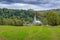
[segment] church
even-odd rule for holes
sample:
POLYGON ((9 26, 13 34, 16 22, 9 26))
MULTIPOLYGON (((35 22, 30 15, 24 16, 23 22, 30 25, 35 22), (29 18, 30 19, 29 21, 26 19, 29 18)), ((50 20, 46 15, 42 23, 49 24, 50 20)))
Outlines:
POLYGON ((33 24, 36 25, 42 25, 42 23, 39 19, 38 21, 36 16, 35 14, 33 24))
POLYGON ((28 21, 27 20, 24 24, 28 26, 33 26, 33 25, 37 26, 41 26, 42 24, 43 23, 39 20, 38 19, 36 16, 37 15, 34 15, 33 22, 31 23, 28 21))

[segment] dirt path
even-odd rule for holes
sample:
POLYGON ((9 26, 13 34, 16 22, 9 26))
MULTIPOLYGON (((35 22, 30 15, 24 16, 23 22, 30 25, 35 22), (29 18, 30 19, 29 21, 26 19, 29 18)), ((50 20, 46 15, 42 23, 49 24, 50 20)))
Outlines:
POLYGON ((58 40, 56 33, 53 31, 52 34, 52 40, 58 40))
POLYGON ((8 40, 6 38, 2 37, 0 37, 0 40, 8 40))
POLYGON ((54 28, 48 28, 51 30, 52 34, 52 40, 58 40, 56 32, 52 29, 54 28))
POLYGON ((30 32, 28 36, 23 39, 25 40, 29 40, 34 36, 40 33, 41 32, 43 27, 41 27, 41 29, 37 32, 33 34, 31 33, 30 32))

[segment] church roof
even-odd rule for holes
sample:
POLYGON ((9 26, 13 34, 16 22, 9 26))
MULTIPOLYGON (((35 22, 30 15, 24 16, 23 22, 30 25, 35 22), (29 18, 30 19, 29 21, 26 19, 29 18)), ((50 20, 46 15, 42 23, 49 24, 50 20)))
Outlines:
POLYGON ((41 21, 37 21, 36 19, 35 23, 41 23, 41 21))

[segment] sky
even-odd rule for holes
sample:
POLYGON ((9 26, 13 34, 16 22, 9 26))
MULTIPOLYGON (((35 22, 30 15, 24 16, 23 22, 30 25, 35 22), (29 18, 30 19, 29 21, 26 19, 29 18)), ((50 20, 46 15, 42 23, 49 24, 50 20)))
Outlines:
POLYGON ((4 8, 13 9, 23 9, 25 10, 30 9, 39 10, 43 10, 56 9, 60 9, 60 0, 0 0, 0 8, 4 8))

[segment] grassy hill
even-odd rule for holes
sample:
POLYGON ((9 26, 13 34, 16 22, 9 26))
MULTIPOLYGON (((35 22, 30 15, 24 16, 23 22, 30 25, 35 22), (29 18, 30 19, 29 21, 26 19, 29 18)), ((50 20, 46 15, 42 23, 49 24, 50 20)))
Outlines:
POLYGON ((39 26, 26 26, 28 27, 24 26, 0 26, 0 40, 60 40, 60 28, 56 27, 51 27, 39 26))

